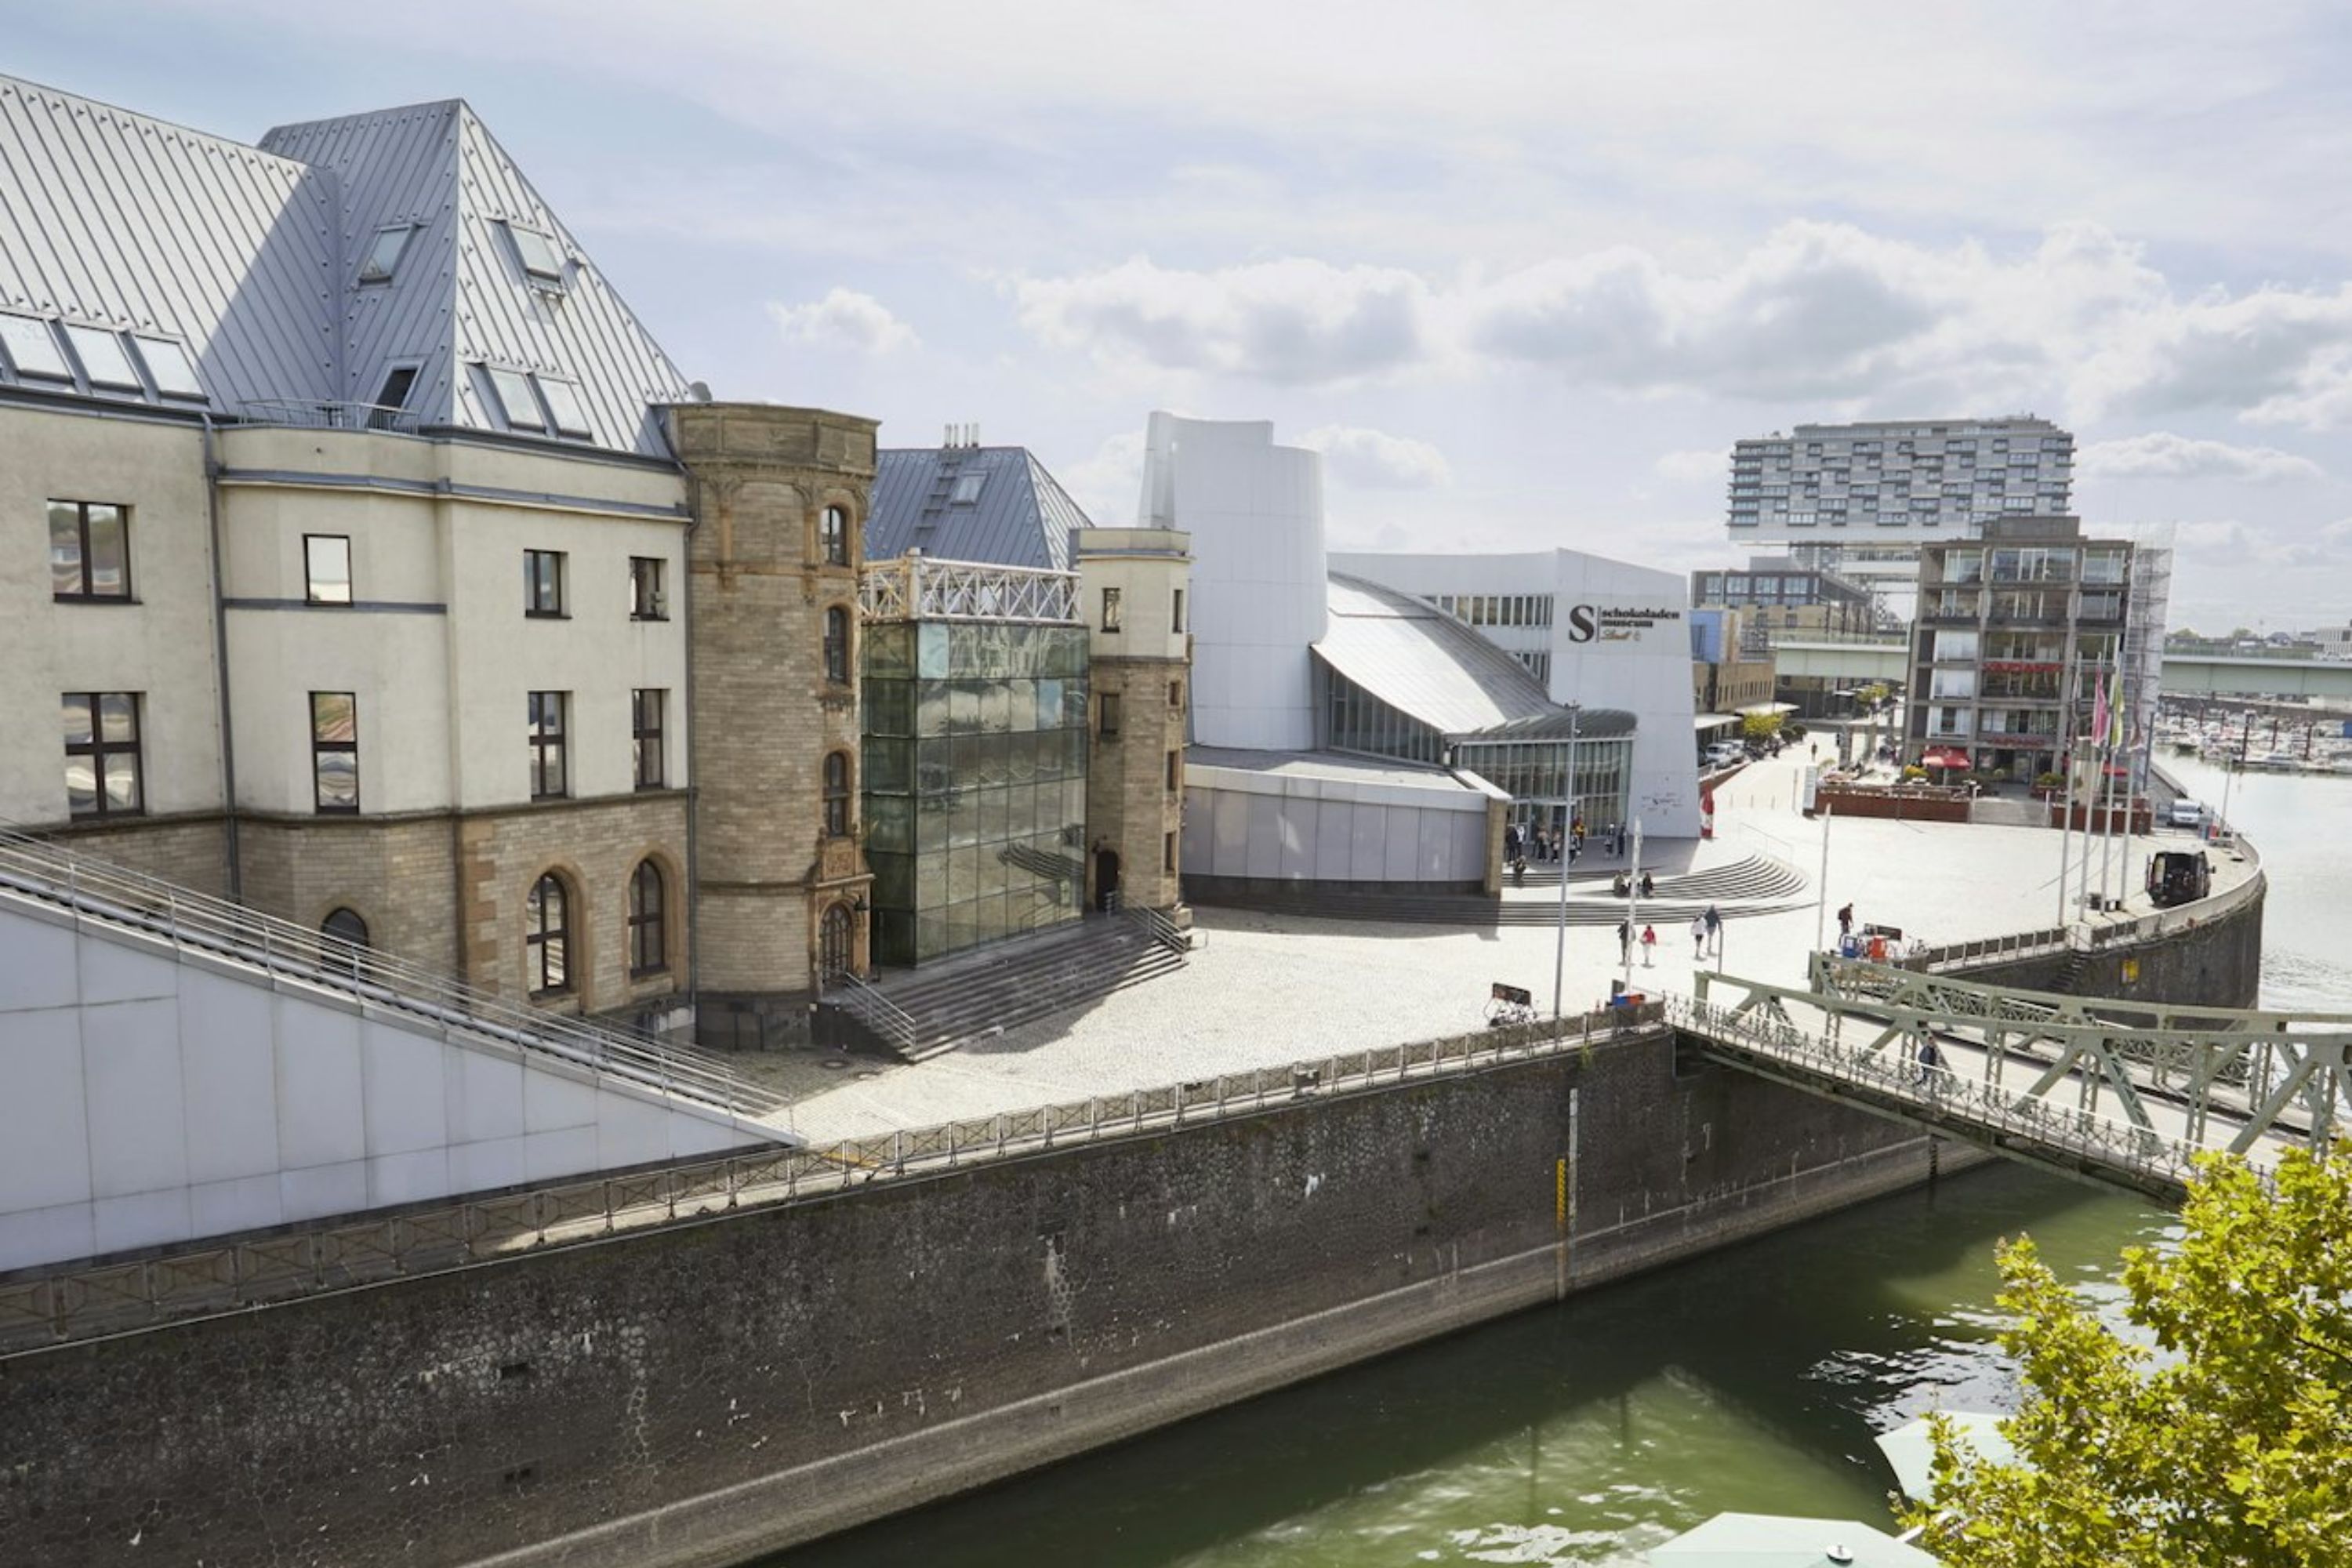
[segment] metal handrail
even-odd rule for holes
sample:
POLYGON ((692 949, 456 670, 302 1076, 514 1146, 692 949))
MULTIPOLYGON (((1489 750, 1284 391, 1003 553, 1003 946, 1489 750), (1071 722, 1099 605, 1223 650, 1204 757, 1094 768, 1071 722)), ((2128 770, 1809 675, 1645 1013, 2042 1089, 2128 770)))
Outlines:
POLYGON ((201 952, 425 1021, 446 1033, 467 1034, 564 1062, 594 1074, 709 1105, 743 1119, 758 1119, 783 1110, 787 1100, 700 1051, 582 1019, 518 1006, 446 974, 176 884, 72 853, 19 832, 0 829, 0 889, 71 910, 78 915, 168 941, 175 950, 201 952))
POLYGON ((260 399, 244 401, 237 405, 240 417, 247 424, 307 428, 352 429, 415 434, 419 427, 418 414, 395 406, 347 401, 260 399))
POLYGON ((1189 955, 1191 949, 1190 935, 1164 910, 1142 907, 1128 907, 1122 912, 1142 929, 1150 941, 1178 955, 1189 955))
POLYGON ((877 1034, 887 1037, 903 1050, 911 1050, 917 1043, 919 1027, 914 1016, 882 993, 869 982, 852 973, 844 971, 829 978, 843 986, 839 994, 847 1009, 877 1034))

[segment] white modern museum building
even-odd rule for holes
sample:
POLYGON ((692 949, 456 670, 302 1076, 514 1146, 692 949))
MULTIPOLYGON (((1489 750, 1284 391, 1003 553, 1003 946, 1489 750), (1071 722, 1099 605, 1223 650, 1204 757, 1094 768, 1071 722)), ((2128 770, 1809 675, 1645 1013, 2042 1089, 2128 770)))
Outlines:
POLYGON ((1677 575, 1567 550, 1491 555, 1327 552, 1319 453, 1276 444, 1269 422, 1206 422, 1155 412, 1148 429, 1140 522, 1189 532, 1194 552, 1193 666, 1183 848, 1186 886, 1201 897, 1308 884, 1357 890, 1493 888, 1504 821, 1549 826, 1566 822, 1571 799, 1589 829, 1637 819, 1653 837, 1692 837, 1699 831, 1685 582, 1677 575))

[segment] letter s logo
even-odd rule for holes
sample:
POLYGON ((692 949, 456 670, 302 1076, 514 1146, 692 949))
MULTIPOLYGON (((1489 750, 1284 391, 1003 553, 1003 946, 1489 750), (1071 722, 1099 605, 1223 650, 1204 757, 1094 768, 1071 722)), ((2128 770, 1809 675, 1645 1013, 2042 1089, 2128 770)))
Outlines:
POLYGON ((1569 614, 1569 640, 1573 643, 1587 643, 1593 640, 1597 630, 1595 612, 1592 606, 1585 605, 1571 605, 1569 614))

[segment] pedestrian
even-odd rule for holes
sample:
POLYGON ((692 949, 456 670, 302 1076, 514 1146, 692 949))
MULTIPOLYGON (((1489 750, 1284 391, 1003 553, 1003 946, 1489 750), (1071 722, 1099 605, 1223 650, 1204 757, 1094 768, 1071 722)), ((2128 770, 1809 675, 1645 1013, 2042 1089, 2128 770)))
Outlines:
POLYGON ((1711 944, 1717 953, 1720 954, 1722 921, 1718 908, 1711 903, 1706 910, 1703 918, 1711 944))
POLYGON ((1705 916, 1701 915, 1694 918, 1691 928, 1695 945, 1695 958, 1704 958, 1706 954, 1709 930, 1705 916))
POLYGON ((1842 939, 1851 937, 1854 918, 1853 906, 1850 901, 1839 910, 1836 916, 1840 926, 1842 939))
POLYGON ((1527 858, 1522 854, 1512 860, 1512 868, 1515 887, 1524 887, 1527 866, 1527 858))
POLYGON ((1644 898, 1649 898, 1654 895, 1654 884, 1651 874, 1644 870, 1640 880, 1640 893, 1644 898))
POLYGON ((1932 1038, 1922 1040, 1916 1058, 1921 1081, 1928 1081, 1942 1064, 1940 1053, 1936 1043, 1932 1038))
POLYGON ((1654 925, 1645 924, 1642 931, 1641 940, 1643 950, 1643 964, 1645 968, 1653 966, 1653 957, 1657 941, 1654 925))
POLYGON ((1621 949, 1621 963, 1630 959, 1632 937, 1630 923, 1622 920, 1618 924, 1617 929, 1621 949))
POLYGON ((1516 824, 1507 824, 1504 838, 1504 855, 1507 861, 1516 860, 1519 856, 1520 843, 1519 829, 1516 824))

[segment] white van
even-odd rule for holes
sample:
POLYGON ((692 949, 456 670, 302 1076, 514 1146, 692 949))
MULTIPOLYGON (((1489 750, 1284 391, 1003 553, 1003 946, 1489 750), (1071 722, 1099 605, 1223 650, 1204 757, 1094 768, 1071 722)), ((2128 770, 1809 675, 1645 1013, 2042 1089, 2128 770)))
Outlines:
POLYGON ((2168 822, 2170 826, 2201 830, 2206 821, 2206 810, 2200 803, 2184 797, 2172 802, 2168 811, 2168 822))
POLYGON ((1706 763, 1710 768, 1721 768, 1744 761, 1747 756, 1746 749, 1739 742, 1719 741, 1709 745, 1705 755, 1706 763))

